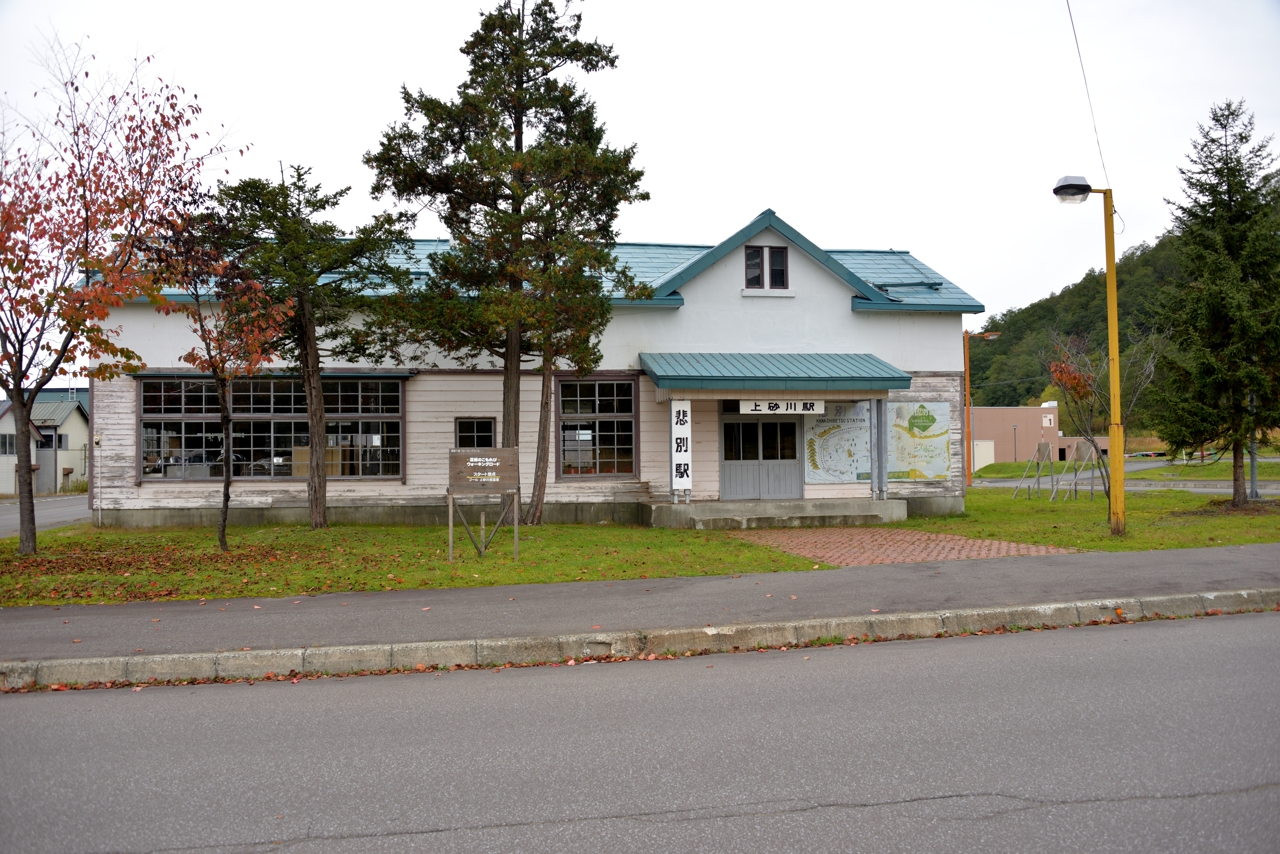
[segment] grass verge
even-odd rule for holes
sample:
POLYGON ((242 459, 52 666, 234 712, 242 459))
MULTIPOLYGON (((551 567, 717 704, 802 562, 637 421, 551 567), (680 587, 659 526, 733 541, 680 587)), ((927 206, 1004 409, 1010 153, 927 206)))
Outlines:
POLYGON ((1012 498, 1013 489, 985 488, 966 493, 966 513, 960 516, 915 518, 890 526, 930 532, 1099 551, 1131 551, 1280 542, 1280 501, 1256 502, 1241 510, 1231 510, 1228 500, 1169 490, 1126 493, 1126 534, 1122 537, 1111 536, 1107 519, 1107 501, 1100 488, 1094 500, 1049 501, 1047 489, 1039 499, 1012 498))
MULTIPOLYGON (((1021 478, 1027 470, 1028 464, 1025 460, 1021 462, 1012 462, 992 463, 974 472, 974 478, 1013 479, 1021 478)), ((1060 475, 1071 470, 1071 463, 1054 461, 1051 463, 1054 475, 1060 475)), ((1087 473, 1093 465, 1083 466, 1077 465, 1077 469, 1087 478, 1087 473)), ((1042 478, 1048 476, 1050 464, 1042 464, 1041 474, 1042 478)), ((1033 465, 1028 476, 1033 478, 1035 470, 1033 465)))
MULTIPOLYGON (((1210 463, 1171 463, 1167 467, 1148 469, 1136 472, 1126 472, 1127 479, 1184 481, 1189 480, 1213 480, 1230 481, 1232 477, 1232 463, 1226 459, 1210 463)), ((1258 480, 1280 480, 1280 462, 1260 461, 1258 465, 1258 480)), ((1249 475, 1249 466, 1246 458, 1245 465, 1245 477, 1247 482, 1249 475)))
POLYGON ((315 593, 651 578, 815 569, 824 565, 731 537, 725 532, 580 525, 546 526, 522 530, 520 562, 513 561, 511 529, 500 530, 485 558, 479 559, 463 531, 455 529, 455 563, 447 563, 447 529, 436 527, 344 526, 316 532, 304 527, 232 528, 228 533, 230 552, 221 554, 209 529, 98 529, 85 525, 40 533, 38 555, 17 557, 16 538, 0 540, 0 606, 64 603, 115 603, 138 600, 232 597, 284 597, 315 593))

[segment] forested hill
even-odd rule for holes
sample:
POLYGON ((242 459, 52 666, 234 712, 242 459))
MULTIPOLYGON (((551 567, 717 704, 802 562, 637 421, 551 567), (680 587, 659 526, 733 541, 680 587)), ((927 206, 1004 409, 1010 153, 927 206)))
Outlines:
MULTIPOLYGON (((1021 405, 1039 398, 1050 381, 1044 363, 1051 352, 1050 335, 1055 332, 1071 336, 1086 336, 1096 350, 1106 351, 1106 287, 1104 271, 1091 269, 1079 282, 1034 303, 990 317, 983 329, 1002 333, 997 340, 973 339, 970 343, 972 393, 974 405, 999 406, 1021 405)), ((1127 251, 1117 263, 1117 275, 1121 349, 1128 350, 1134 338, 1148 330, 1159 291, 1182 281, 1177 258, 1176 235, 1167 234, 1153 245, 1144 242, 1127 251)))

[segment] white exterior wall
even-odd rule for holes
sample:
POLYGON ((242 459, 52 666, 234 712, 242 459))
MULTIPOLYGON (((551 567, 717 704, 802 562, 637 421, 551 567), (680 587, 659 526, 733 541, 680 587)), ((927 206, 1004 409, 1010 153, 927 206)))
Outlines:
MULTIPOLYGON (((891 494, 961 495, 963 470, 961 453, 962 317, 959 313, 851 311, 852 288, 776 231, 769 229, 747 242, 754 246, 788 246, 789 286, 783 297, 768 289, 744 297, 745 259, 741 246, 681 288, 684 304, 680 309, 618 307, 601 341, 603 371, 638 371, 640 352, 869 353, 914 376, 910 392, 889 392, 889 400, 946 400, 952 403, 952 479, 946 483, 890 483, 891 494)), ((460 417, 493 417, 501 434, 501 373, 421 368, 405 385, 404 481, 329 479, 329 499, 336 504, 442 501, 447 481, 447 452, 454 444, 454 419, 460 417)), ((101 466, 103 506, 108 509, 140 509, 150 507, 217 507, 221 484, 212 481, 138 480, 138 424, 136 379, 125 378, 93 384, 96 431, 103 435, 101 466)), ((669 404, 656 402, 657 389, 646 376, 638 376, 637 471, 635 478, 556 480, 555 444, 549 462, 547 501, 606 501, 669 494, 669 404)), ((132 304, 112 312, 111 323, 122 327, 121 342, 138 351, 150 370, 188 370, 179 357, 197 343, 184 317, 159 315, 149 304, 132 304)), ((717 399, 693 400, 693 496, 697 501, 720 498, 720 419, 717 399)), ((304 480, 234 480, 233 506, 306 503, 304 480)), ((521 386, 521 480, 527 492, 534 480, 540 376, 526 373, 521 386)), ((805 484, 805 497, 868 497, 870 484, 805 484)), ((833 401, 884 395, 832 392, 833 401)), ((731 399, 748 396, 747 392, 702 393, 731 399)), ((347 369, 372 366, 334 363, 327 367, 347 369)), ((449 369, 457 364, 440 358, 434 364, 449 369)), ((6 475, 0 470, 0 492, 6 475)))
POLYGON ((58 466, 57 479, 60 489, 63 481, 62 468, 74 468, 69 478, 73 481, 85 479, 87 475, 87 450, 91 443, 89 432, 88 418, 76 411, 57 429, 59 433, 67 436, 67 448, 58 450, 58 466))
POLYGON ((875 355, 903 371, 963 371, 962 317, 959 313, 851 311, 852 288, 805 252, 768 228, 749 245, 788 246, 789 296, 775 296, 767 289, 745 297, 745 252, 740 246, 679 290, 685 302, 679 309, 614 307, 614 316, 601 341, 602 369, 637 370, 640 352, 864 353, 875 355))
MULTIPOLYGON (((0 455, 0 494, 13 496, 17 494, 17 455, 0 455)), ((12 408, 0 418, 0 433, 16 435, 15 423, 12 408)), ((32 463, 36 463, 36 452, 35 429, 33 426, 30 442, 30 456, 32 463)))

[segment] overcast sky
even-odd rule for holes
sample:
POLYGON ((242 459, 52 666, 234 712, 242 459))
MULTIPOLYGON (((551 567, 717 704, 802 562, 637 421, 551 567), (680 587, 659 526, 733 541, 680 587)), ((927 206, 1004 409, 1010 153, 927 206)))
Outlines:
MULTIPOLYGON (((1100 202, 1061 207, 1049 191, 1062 174, 1083 174, 1099 187, 1104 181, 1064 0, 1005 2, 702 2, 698 0, 589 0, 574 5, 584 16, 584 33, 615 46, 619 68, 578 78, 597 103, 613 145, 636 144, 651 200, 622 211, 621 240, 716 244, 768 207, 824 248, 906 248, 998 312, 1032 302, 1104 265, 1100 202)), ((199 94, 208 121, 227 125, 233 145, 252 143, 251 155, 230 162, 231 178, 279 175, 278 162, 306 164, 327 188, 352 185, 352 194, 334 219, 350 228, 389 204, 369 197, 370 174, 359 159, 401 115, 400 86, 451 98, 467 69, 458 49, 493 0, 450 2, 83 2, 79 0, 0 0, 0 88, 21 104, 41 77, 32 55, 55 30, 66 42, 84 38, 103 65, 123 69, 134 55, 154 55, 157 72, 199 94)), ((1119 249, 1157 238, 1170 224, 1165 198, 1177 197, 1189 141, 1215 101, 1245 98, 1263 135, 1280 129, 1280 4, 1273 0, 1219 0, 1212 2, 1077 0, 1072 3, 1108 171, 1125 224, 1119 249)), ((415 230, 418 237, 446 236, 435 217, 424 215, 415 230)), ((985 316, 966 318, 968 328, 979 328, 985 316)))

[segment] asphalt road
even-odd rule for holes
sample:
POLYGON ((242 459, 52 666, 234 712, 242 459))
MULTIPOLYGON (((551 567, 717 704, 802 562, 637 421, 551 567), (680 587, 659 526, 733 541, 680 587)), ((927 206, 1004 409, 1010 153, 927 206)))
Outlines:
POLYGON ((29 852, 184 851, 384 852, 975 851, 1275 852, 1280 835, 1280 655, 1280 615, 1260 614, 1008 635, 698 657, 685 660, 270 683, 0 696, 0 850, 29 852))
MULTIPOLYGON (((91 520, 91 512, 88 508, 88 497, 82 493, 52 497, 39 497, 35 499, 35 511, 38 531, 50 529, 91 520)), ((19 531, 19 516, 17 500, 0 501, 0 537, 15 537, 19 531)))
POLYGON ((335 594, 268 599, 210 599, 204 604, 191 601, 140 602, 117 605, 69 605, 0 608, 0 660, 58 658, 155 653, 208 652, 247 647, 258 649, 569 634, 580 632, 638 630, 860 615, 875 609, 887 613, 1280 587, 1280 543, 1244 546, 1123 553, 1094 553, 854 567, 833 570, 598 582, 335 594))

